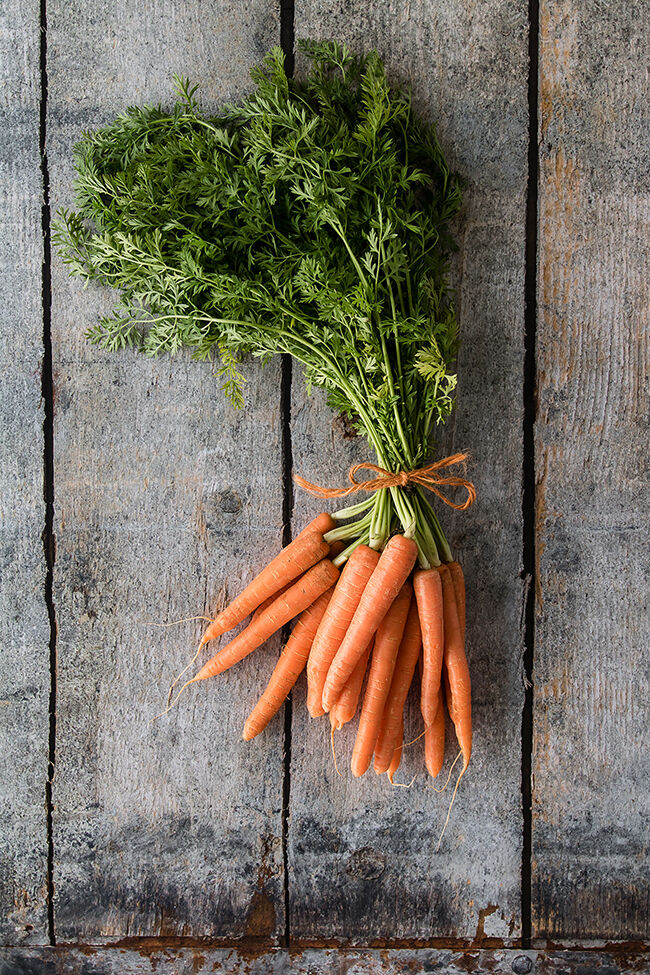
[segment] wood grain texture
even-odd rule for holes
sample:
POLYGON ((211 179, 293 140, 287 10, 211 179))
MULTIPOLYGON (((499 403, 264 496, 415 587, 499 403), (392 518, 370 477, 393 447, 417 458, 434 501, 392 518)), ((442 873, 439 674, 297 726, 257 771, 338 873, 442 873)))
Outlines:
POLYGON ((49 625, 44 593, 45 567, 42 537, 45 521, 43 490, 43 405, 41 399, 41 370, 43 351, 43 325, 41 299, 43 248, 41 232, 42 185, 39 150, 39 112, 40 94, 39 51, 40 23, 38 2, 20 1, 0 8, 0 376, 0 672, 0 943, 47 942, 47 839, 45 789, 48 772, 49 625))
MULTIPOLYGON (((134 353, 108 354, 88 345, 82 334, 116 298, 100 288, 81 289, 56 259, 53 270, 53 337, 55 370, 56 522, 57 552, 55 594, 58 619, 58 724, 54 832, 55 923, 59 940, 98 940, 141 935, 262 936, 272 943, 284 925, 281 841, 282 735, 273 734, 249 746, 240 740, 245 717, 262 689, 278 646, 270 647, 219 680, 190 688, 174 713, 153 723, 171 681, 190 658, 203 626, 198 622, 162 629, 151 623, 214 611, 221 586, 235 594, 280 546, 282 528, 279 369, 248 366, 247 408, 238 414, 227 404, 209 367, 182 356, 151 361, 134 353)), ((49 141, 54 207, 71 203, 71 148, 83 127, 94 127, 135 101, 171 102, 174 71, 201 81, 204 104, 213 106, 240 93, 248 86, 248 69, 277 38, 277 13, 266 4, 130 2, 112 5, 54 0, 48 3, 49 141)))
POLYGON ((637 975, 647 970, 648 957, 642 950, 620 951, 531 951, 492 949, 462 951, 447 949, 361 949, 357 950, 311 949, 289 953, 281 949, 259 954, 200 945, 184 948, 142 946, 138 948, 103 948, 87 946, 43 949, 0 949, 0 975, 125 975, 239 975, 244 972, 248 975, 426 975, 435 971, 439 975, 546 975, 637 975))
POLYGON ((535 659, 534 824, 534 933, 550 938, 638 938, 648 934, 650 914, 647 871, 649 746, 648 585, 648 293, 650 207, 647 144, 650 96, 645 60, 650 20, 648 4, 543 2, 541 6, 540 105, 541 109, 538 362, 539 408, 536 430, 537 503, 539 578, 535 659))
MULTIPOLYGON (((464 209, 457 230, 461 247, 456 267, 461 335, 458 406, 438 453, 469 447, 479 499, 472 511, 454 518, 447 509, 441 512, 453 549, 465 567, 469 596, 468 645, 474 685, 475 747, 471 769, 463 782, 441 852, 434 853, 450 796, 436 794, 425 777, 421 741, 410 748, 398 778, 407 784, 417 771, 419 777, 411 789, 393 789, 370 772, 361 780, 335 775, 325 718, 313 723, 306 715, 302 685, 295 690, 289 848, 292 935, 299 938, 326 936, 347 939, 497 936, 507 941, 520 934, 521 812, 521 715, 523 700, 521 661, 521 515, 524 245, 527 126, 527 5, 523 3, 356 3, 321 4, 296 0, 296 36, 344 39, 354 49, 378 48, 393 79, 412 85, 416 105, 436 118, 443 146, 466 180, 464 209)), ((319 395, 306 399, 297 376, 294 391, 292 428, 294 469, 312 481, 329 484, 343 483, 350 462, 370 458, 365 442, 347 441, 319 395)), ((294 526, 299 529, 319 504, 298 493, 294 526)), ((349 764, 353 734, 344 729, 337 745, 340 768, 349 764)), ((421 722, 414 707, 406 724, 409 739, 421 733, 421 722)), ((455 755, 455 746, 448 746, 446 769, 455 755)))

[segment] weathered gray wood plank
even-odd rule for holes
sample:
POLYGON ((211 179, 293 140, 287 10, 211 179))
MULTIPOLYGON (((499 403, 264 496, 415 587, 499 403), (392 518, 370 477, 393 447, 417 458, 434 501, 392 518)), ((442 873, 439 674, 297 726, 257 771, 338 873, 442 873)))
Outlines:
MULTIPOLYGON (((451 544, 466 569, 469 600, 468 645, 474 684, 475 752, 440 853, 434 853, 450 795, 437 795, 426 780, 420 743, 410 749, 399 779, 407 783, 417 770, 419 777, 411 789, 392 789, 370 771, 362 781, 335 775, 325 718, 313 723, 306 714, 302 689, 295 691, 289 848, 292 934, 298 937, 373 938, 494 936, 508 940, 520 934, 521 814, 521 712, 523 701, 521 662, 521 508, 524 254, 527 124, 527 5, 523 3, 390 3, 372 6, 362 3, 320 4, 297 0, 296 36, 333 37, 360 49, 376 46, 395 78, 413 86, 416 104, 437 118, 443 145, 467 181, 463 215, 458 227, 461 248, 457 267, 462 346, 460 355, 458 409, 439 451, 470 448, 479 501, 473 510, 458 517, 441 511, 451 544)), ((370 459, 364 443, 346 443, 319 396, 307 401, 297 381, 293 401, 293 454, 296 471, 320 483, 342 483, 351 460, 370 459)), ((318 505, 300 493, 295 501, 297 528, 318 505)), ((353 737, 344 729, 338 749, 341 767, 349 760, 353 737)), ((422 729, 415 708, 406 731, 414 738, 422 729)), ((447 768, 456 752, 449 746, 447 768)))
POLYGON ((281 949, 260 954, 198 945, 185 948, 143 946, 139 948, 100 948, 88 945, 76 948, 0 949, 0 975, 122 975, 127 972, 131 975, 234 975, 329 975, 420 975, 433 972, 443 975, 550 975, 637 975, 647 970, 648 956, 639 950, 624 951, 530 951, 494 949, 463 951, 447 949, 366 949, 337 951, 333 949, 309 949, 289 954, 281 949))
POLYGON ((650 213, 647 143, 649 94, 645 58, 650 19, 648 4, 543 2, 541 6, 540 105, 541 109, 537 459, 538 493, 537 502, 539 577, 535 663, 534 826, 534 927, 536 935, 559 938, 636 938, 648 933, 650 913, 647 864, 649 743, 648 588, 647 426, 649 221, 650 213))
POLYGON ((41 296, 42 243, 41 226, 42 185, 39 152, 39 116, 40 84, 39 61, 40 18, 38 2, 23 0, 0 8, 0 376, 0 662, 0 943, 47 942, 47 838, 45 792, 48 769, 49 626, 44 594, 45 570, 42 537, 45 520, 43 492, 43 406, 41 400, 41 367, 43 352, 43 326, 41 296))
MULTIPOLYGON (((55 793, 55 922, 59 940, 101 940, 128 935, 263 936, 272 942, 284 927, 281 841, 282 737, 274 733, 252 747, 240 741, 242 725, 264 682, 277 648, 271 647, 217 682, 190 689, 176 711, 152 725, 172 678, 188 660, 202 628, 200 622, 162 630, 149 623, 213 611, 221 585, 236 592, 280 546, 282 514, 278 368, 248 367, 247 408, 237 415, 225 401, 208 365, 186 359, 150 361, 134 354, 110 355, 88 346, 82 335, 114 298, 96 287, 84 291, 54 262, 53 315, 56 410, 56 603, 58 619, 58 727, 55 793)), ((214 106, 247 88, 249 68, 277 38, 277 12, 259 0, 243 8, 233 3, 128 2, 115 5, 54 0, 48 4, 50 81, 49 145, 55 206, 71 203, 71 148, 83 127, 94 127, 134 101, 171 102, 174 71, 201 81, 205 104, 214 106)))

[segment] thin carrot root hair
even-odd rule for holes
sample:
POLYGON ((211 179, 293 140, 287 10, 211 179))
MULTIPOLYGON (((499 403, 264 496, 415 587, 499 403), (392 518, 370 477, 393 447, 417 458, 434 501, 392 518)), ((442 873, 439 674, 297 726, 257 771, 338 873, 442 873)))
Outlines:
POLYGON ((459 785, 468 767, 468 763, 465 762, 458 776, 452 796, 448 809, 446 818, 436 846, 436 852, 440 852, 441 843, 448 824, 450 819, 452 808, 454 804, 459 785))
POLYGON ((448 786, 452 776, 453 770, 457 762, 462 755, 462 751, 459 751, 451 766, 445 783, 442 787, 438 788, 434 786, 430 786, 435 792, 440 793, 444 792, 448 786))
POLYGON ((338 767, 336 756, 335 746, 334 739, 335 728, 333 724, 331 726, 331 746, 333 758, 334 765, 337 775, 342 778, 343 777, 338 767))
POLYGON ((203 647, 199 646, 191 660, 176 677, 170 686, 167 697, 166 706, 168 710, 171 705, 170 703, 172 698, 174 689, 184 675, 195 663, 203 647))
POLYGON ((403 788, 410 789, 413 785, 417 778, 417 773, 413 775, 410 783, 402 783, 394 782, 392 775, 395 773, 388 773, 388 777, 390 782, 393 787, 398 788, 403 788))
POLYGON ((143 624, 160 627, 168 627, 187 622, 200 620, 203 621, 211 622, 212 618, 202 615, 197 616, 188 617, 165 622, 159 622, 148 620, 143 620, 143 624))
POLYGON ((191 684, 197 681, 197 676, 187 681, 182 685, 175 698, 167 706, 164 710, 152 718, 152 722, 166 714, 175 706, 184 690, 187 687, 191 684))
MULTIPOLYGON (((167 697, 166 704, 166 710, 155 717, 159 717, 166 713, 171 707, 171 700, 174 689, 183 676, 195 663, 202 649, 203 643, 200 643, 194 655, 190 661, 177 676, 170 686, 167 697)), ((197 616, 166 623, 152 624, 162 626, 170 626, 178 623, 197 620, 212 622, 212 618, 205 616, 197 616)), ((222 586, 217 599, 217 614, 221 611, 226 601, 227 595, 225 586, 222 586)))
POLYGON ((421 733, 415 738, 410 741, 404 743, 399 747, 403 749, 412 745, 418 742, 424 736, 431 726, 432 725, 427 725, 421 733))

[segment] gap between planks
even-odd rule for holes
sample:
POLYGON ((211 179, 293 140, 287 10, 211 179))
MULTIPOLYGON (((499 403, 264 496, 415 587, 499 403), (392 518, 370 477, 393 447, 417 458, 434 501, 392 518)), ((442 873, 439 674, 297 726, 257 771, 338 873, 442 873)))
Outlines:
MULTIPOLYGON (((293 370, 291 356, 285 353, 282 357, 280 399, 281 403, 283 497, 283 508, 282 512, 283 530, 282 545, 286 546, 291 541, 294 499, 293 488, 293 459, 291 429, 291 405, 293 370)), ((289 950, 291 941, 288 841, 291 775, 293 699, 291 691, 284 705, 282 807, 282 850, 284 906, 285 923, 282 947, 289 950)), ((295 22, 294 0, 280 0, 280 44, 285 56, 285 64, 287 75, 292 78, 294 71, 295 22)), ((281 645, 285 644, 289 635, 289 625, 282 630, 281 645)))
POLYGON ((522 543, 522 575, 525 581, 523 615, 523 666, 525 687, 522 714, 521 788, 522 792, 522 845, 521 900, 522 946, 528 948, 532 943, 532 759, 533 751, 533 672, 534 664, 536 569, 536 513, 535 434, 537 367, 536 361, 538 226, 538 187, 539 169, 538 124, 539 0, 529 0, 528 15, 528 45, 529 63, 528 86, 528 171, 525 222, 525 258, 523 412, 522 543))
POLYGON ((49 721, 48 768, 45 789, 47 857, 46 897, 49 941, 52 946, 56 945, 54 918, 54 887, 53 868, 54 860, 52 787, 56 762, 56 710, 57 700, 56 633, 56 614, 53 597, 53 576, 55 557, 54 512, 54 422, 53 365, 51 326, 51 226, 49 166, 46 147, 48 94, 47 57, 47 15, 46 0, 40 0, 40 42, 39 63, 41 91, 39 121, 39 146, 42 187, 41 223, 43 242, 42 280, 43 344, 41 386, 44 409, 43 431, 44 436, 43 479, 44 507, 44 526, 42 535, 45 565, 44 596, 49 624, 49 659, 50 681, 48 701, 49 721))

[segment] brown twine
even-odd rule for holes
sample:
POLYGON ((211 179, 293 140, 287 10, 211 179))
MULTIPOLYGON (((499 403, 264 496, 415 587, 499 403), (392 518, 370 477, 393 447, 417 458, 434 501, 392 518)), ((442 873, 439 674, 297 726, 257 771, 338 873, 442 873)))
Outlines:
POLYGON ((351 486, 347 488, 328 488, 311 483, 299 475, 294 475, 294 482, 312 494, 322 498, 344 497, 362 490, 371 492, 392 487, 407 487, 413 484, 418 484, 430 490, 449 506, 460 511, 468 509, 476 500, 476 491, 474 485, 466 479, 452 475, 443 477, 438 474, 440 470, 462 463, 467 459, 468 453, 457 453, 415 470, 394 473, 370 462, 353 465, 347 473, 351 486), (467 493, 467 499, 461 504, 455 503, 439 488, 444 487, 463 487, 467 493), (356 480, 356 474, 363 470, 373 471, 377 476, 366 480, 356 480))

